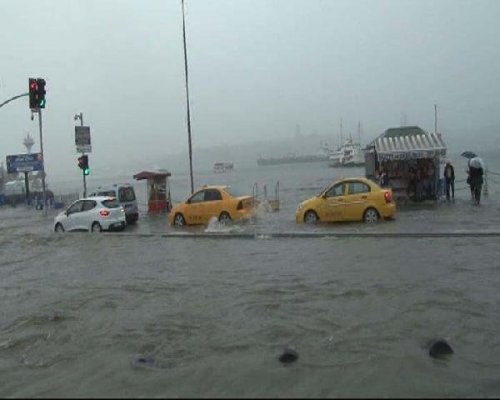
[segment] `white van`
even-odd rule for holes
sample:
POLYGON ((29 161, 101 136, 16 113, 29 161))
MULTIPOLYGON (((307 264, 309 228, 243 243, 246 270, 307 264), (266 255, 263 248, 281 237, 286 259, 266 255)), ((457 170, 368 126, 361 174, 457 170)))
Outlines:
POLYGON ((134 189, 132 185, 127 183, 121 184, 114 184, 110 186, 101 186, 97 188, 97 190, 91 193, 89 197, 98 196, 108 196, 115 197, 124 208, 127 224, 133 224, 137 222, 139 214, 138 213, 138 207, 135 193, 134 189))

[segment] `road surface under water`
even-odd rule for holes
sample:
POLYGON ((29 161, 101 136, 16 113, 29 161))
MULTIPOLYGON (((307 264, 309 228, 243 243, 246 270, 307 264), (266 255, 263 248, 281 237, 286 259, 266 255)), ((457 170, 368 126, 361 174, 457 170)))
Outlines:
POLYGON ((227 228, 213 224, 208 227, 177 229, 167 226, 166 217, 142 215, 137 225, 128 227, 123 233, 53 233, 53 209, 48 214, 20 207, 0 209, 0 299, 2 306, 0 324, 0 397, 480 397, 500 396, 500 294, 500 219, 498 195, 494 186, 479 208, 471 205, 467 193, 458 191, 456 203, 425 204, 398 210, 396 220, 373 225, 353 224, 305 226, 294 223, 295 205, 315 192, 318 187, 290 190, 284 185, 281 211, 274 213, 261 212, 256 221, 227 228), (428 341, 444 337, 455 352, 442 360, 428 357, 428 341), (300 356, 296 362, 285 366, 277 360, 286 345, 294 346, 300 356))

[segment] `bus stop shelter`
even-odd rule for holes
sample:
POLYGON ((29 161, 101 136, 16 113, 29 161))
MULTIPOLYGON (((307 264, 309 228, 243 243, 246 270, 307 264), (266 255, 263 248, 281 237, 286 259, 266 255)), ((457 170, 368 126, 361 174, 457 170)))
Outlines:
POLYGON ((170 172, 163 170, 157 171, 142 171, 134 175, 133 178, 137 180, 147 180, 147 191, 146 193, 147 197, 148 213, 155 214, 169 212, 172 207, 168 177, 172 176, 170 172))

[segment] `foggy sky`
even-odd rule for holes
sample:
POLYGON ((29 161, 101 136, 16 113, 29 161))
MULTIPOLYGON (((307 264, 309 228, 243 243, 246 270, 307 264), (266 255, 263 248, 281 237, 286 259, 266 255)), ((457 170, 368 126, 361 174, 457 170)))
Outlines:
MULTIPOLYGON (((186 0, 186 20, 194 161, 196 168, 196 150, 204 147, 293 138, 299 123, 303 134, 315 132, 337 138, 341 117, 345 133, 356 133, 358 121, 362 123, 365 142, 391 127, 407 124, 434 131, 434 104, 438 104, 438 129, 450 145, 474 136, 475 143, 494 143, 500 132, 500 49, 500 1, 472 0, 186 0)), ((46 168, 48 174, 80 177, 74 140, 74 114, 83 112, 85 125, 91 126, 92 145, 91 165, 97 174, 109 164, 125 164, 130 159, 143 163, 145 170, 164 156, 188 153, 181 0, 0 0, 0 103, 27 90, 29 77, 44 77, 47 82, 47 106, 43 113, 46 168)), ((34 152, 39 150, 38 120, 31 121, 26 97, 0 108, 0 160, 5 163, 5 155, 25 152, 22 140, 28 130, 36 142, 34 152)))

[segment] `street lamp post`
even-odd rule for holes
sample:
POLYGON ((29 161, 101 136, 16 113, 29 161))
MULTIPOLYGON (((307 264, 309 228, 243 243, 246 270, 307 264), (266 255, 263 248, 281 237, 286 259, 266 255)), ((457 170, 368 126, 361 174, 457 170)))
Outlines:
MULTIPOLYGON (((84 189, 83 196, 85 198, 87 194, 86 176, 84 171, 82 170, 83 181, 83 185, 84 189)), ((80 121, 80 125, 82 126, 84 125, 83 120, 83 114, 81 111, 79 114, 75 114, 74 119, 75 121, 79 119, 80 121)), ((82 155, 85 155, 85 152, 82 152, 82 155)))
POLYGON ((193 170, 192 163, 192 151, 191 134, 190 111, 189 93, 188 84, 188 66, 187 59, 186 38, 185 19, 184 0, 182 0, 182 5, 183 27, 183 38, 184 50, 185 72, 186 93, 187 107, 187 119, 188 137, 189 153, 190 173, 191 193, 194 193, 193 170))

